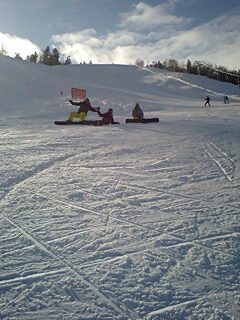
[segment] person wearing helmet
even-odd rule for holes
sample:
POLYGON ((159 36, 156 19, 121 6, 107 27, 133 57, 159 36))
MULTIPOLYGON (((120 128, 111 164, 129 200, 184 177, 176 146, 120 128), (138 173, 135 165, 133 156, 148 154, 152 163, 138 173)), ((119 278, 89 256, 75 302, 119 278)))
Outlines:
POLYGON ((137 102, 132 112, 132 115, 134 119, 142 119, 144 118, 144 114, 138 103, 137 102))
POLYGON ((88 111, 96 112, 96 108, 93 108, 90 102, 89 98, 87 98, 83 101, 79 102, 74 102, 71 100, 68 101, 73 105, 78 106, 79 106, 79 108, 77 112, 70 112, 68 116, 67 122, 72 122, 74 118, 80 118, 80 121, 84 121, 86 119, 88 111))
POLYGON ((100 117, 102 117, 102 120, 103 124, 116 124, 118 123, 114 121, 113 114, 113 109, 111 108, 110 107, 106 113, 102 113, 100 112, 100 108, 97 108, 97 112, 100 117))

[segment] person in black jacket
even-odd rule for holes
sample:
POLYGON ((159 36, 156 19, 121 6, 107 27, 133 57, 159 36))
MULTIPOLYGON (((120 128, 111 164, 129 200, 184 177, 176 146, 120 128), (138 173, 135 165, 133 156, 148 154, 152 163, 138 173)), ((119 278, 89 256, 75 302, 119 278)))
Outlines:
POLYGON ((83 101, 79 102, 74 102, 71 100, 68 101, 73 105, 78 106, 80 106, 79 107, 77 112, 71 112, 69 113, 67 121, 70 122, 72 122, 74 118, 80 118, 80 121, 84 121, 86 119, 88 111, 96 112, 97 111, 96 108, 93 108, 90 102, 89 98, 87 98, 83 101))
POLYGON ((224 98, 224 104, 229 104, 229 99, 227 95, 225 95, 224 98))
POLYGON ((210 106, 210 100, 211 100, 209 96, 208 95, 205 99, 206 102, 205 102, 204 106, 208 106, 206 105, 210 106))
POLYGON ((134 119, 142 119, 144 118, 144 114, 138 103, 137 102, 132 112, 132 115, 134 119))

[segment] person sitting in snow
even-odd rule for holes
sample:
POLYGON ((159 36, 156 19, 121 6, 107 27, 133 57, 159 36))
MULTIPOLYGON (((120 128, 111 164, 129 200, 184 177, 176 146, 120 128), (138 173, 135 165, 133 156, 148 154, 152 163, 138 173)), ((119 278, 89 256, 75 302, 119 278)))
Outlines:
POLYGON ((118 122, 115 122, 113 116, 113 109, 111 108, 110 107, 106 113, 102 113, 100 112, 100 108, 97 108, 96 110, 99 116, 102 117, 102 122, 104 125, 111 124, 118 124, 118 122))
POLYGON ((211 100, 209 96, 208 95, 205 99, 206 102, 205 102, 204 106, 208 106, 206 105, 210 106, 210 100, 211 100))
POLYGON ((79 106, 79 108, 77 112, 71 112, 69 113, 67 121, 70 122, 72 122, 74 118, 80 118, 80 121, 84 121, 86 119, 88 111, 96 112, 97 111, 96 108, 93 108, 90 102, 89 98, 87 98, 83 101, 79 102, 74 102, 71 100, 68 101, 73 105, 78 106, 79 106))
POLYGON ((134 119, 142 119, 144 118, 144 114, 138 103, 137 102, 132 112, 132 115, 134 119))

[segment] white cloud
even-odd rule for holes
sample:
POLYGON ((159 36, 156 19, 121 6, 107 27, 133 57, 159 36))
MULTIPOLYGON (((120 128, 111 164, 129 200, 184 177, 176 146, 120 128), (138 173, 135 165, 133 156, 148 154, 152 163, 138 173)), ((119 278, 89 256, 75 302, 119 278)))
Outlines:
POLYGON ((52 38, 53 42, 59 47, 61 53, 66 56, 70 56, 73 62, 79 63, 84 61, 87 62, 91 60, 95 63, 130 63, 136 60, 128 47, 132 47, 134 52, 134 46, 137 45, 138 41, 142 41, 142 37, 135 33, 126 31, 123 33, 119 31, 115 33, 110 33, 105 36, 98 36, 95 30, 91 29, 86 29, 82 31, 74 33, 70 33, 59 35, 53 35, 52 38))
POLYGON ((55 42, 66 42, 72 44, 89 41, 89 39, 95 39, 96 35, 96 31, 93 29, 86 29, 84 30, 79 32, 71 33, 67 33, 60 35, 54 35, 52 36, 52 40, 55 42))
POLYGON ((161 5, 151 6, 141 2, 133 8, 130 12, 122 14, 122 22, 116 27, 116 31, 104 35, 100 35, 93 29, 86 29, 78 32, 59 35, 55 35, 51 38, 65 56, 70 56, 73 62, 77 63, 91 60, 95 63, 121 63, 129 64, 134 63, 138 57, 146 62, 161 60, 172 58, 186 61, 189 57, 192 61, 199 60, 204 60, 219 65, 223 65, 234 69, 239 68, 239 59, 237 56, 240 50, 240 30, 239 26, 240 14, 236 12, 231 12, 206 23, 193 27, 188 25, 191 20, 176 16, 173 12, 176 3, 182 0, 171 0, 161 5))
MULTIPOLYGON (((236 16, 226 15, 228 16, 222 16, 215 19, 190 30, 180 31, 168 39, 164 40, 165 46, 168 50, 167 51, 179 59, 184 58, 189 58, 192 60, 204 60, 219 65, 221 64, 234 69, 239 68, 239 58, 240 44, 240 31, 239 25, 240 15, 236 16)), ((164 43, 157 43, 160 46, 164 43)))
POLYGON ((122 21, 119 26, 121 28, 129 28, 137 30, 144 30, 149 29, 163 25, 172 25, 185 24, 191 21, 191 19, 174 15, 169 12, 174 8, 174 4, 179 1, 169 1, 165 3, 158 5, 154 7, 146 4, 142 2, 134 6, 134 10, 131 12, 121 13, 122 21))
POLYGON ((14 36, 15 35, 5 34, 0 32, 0 45, 1 49, 3 48, 7 53, 9 56, 14 57, 16 53, 19 53, 22 58, 25 59, 28 55, 32 54, 36 51, 37 52, 41 52, 41 50, 38 46, 34 44, 29 40, 14 36))

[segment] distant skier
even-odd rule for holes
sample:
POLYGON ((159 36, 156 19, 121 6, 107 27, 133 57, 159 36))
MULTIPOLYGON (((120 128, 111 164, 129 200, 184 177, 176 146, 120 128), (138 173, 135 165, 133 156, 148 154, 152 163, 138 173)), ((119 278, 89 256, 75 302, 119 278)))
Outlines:
POLYGON ((211 100, 209 96, 208 95, 205 99, 206 102, 205 102, 204 106, 208 106, 206 105, 210 106, 210 100, 211 100))
POLYGON ((224 104, 229 104, 229 99, 227 95, 225 95, 224 98, 224 104))
POLYGON ((103 124, 107 125, 108 124, 118 124, 118 122, 115 122, 113 116, 113 109, 111 108, 110 107, 106 113, 102 113, 100 112, 100 108, 96 108, 96 110, 99 116, 103 118, 102 119, 103 124))
POLYGON ((93 108, 90 102, 89 98, 87 98, 83 101, 79 102, 74 102, 71 100, 68 101, 73 105, 78 106, 79 106, 79 108, 77 112, 71 112, 69 113, 67 121, 70 122, 72 122, 74 118, 80 118, 81 121, 83 121, 86 119, 88 111, 96 112, 97 111, 96 108, 93 108))
POLYGON ((138 103, 137 102, 132 112, 132 115, 134 119, 142 119, 144 118, 144 114, 138 103))

